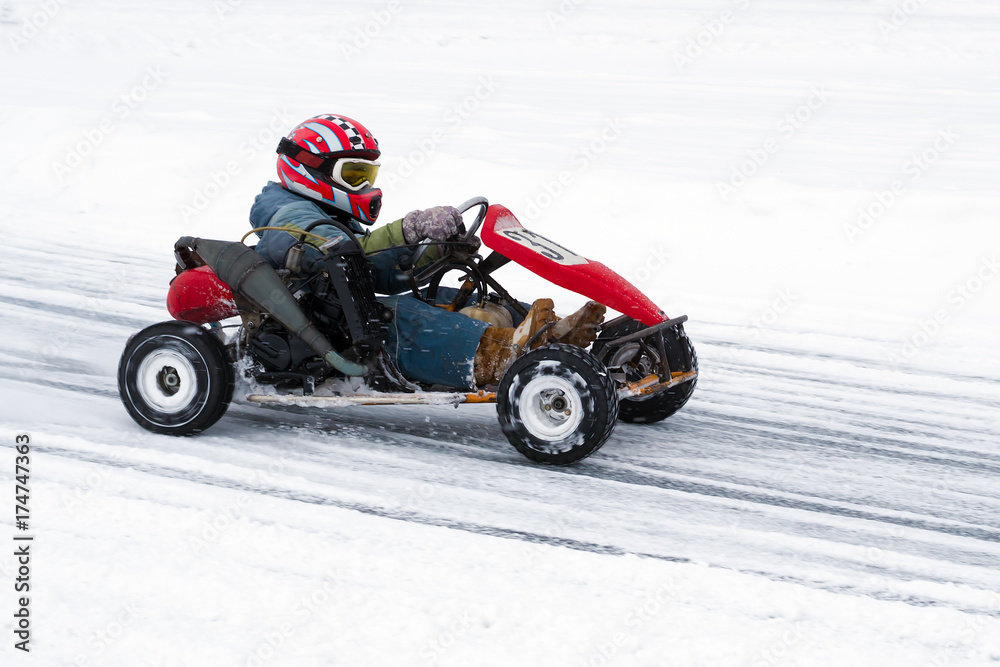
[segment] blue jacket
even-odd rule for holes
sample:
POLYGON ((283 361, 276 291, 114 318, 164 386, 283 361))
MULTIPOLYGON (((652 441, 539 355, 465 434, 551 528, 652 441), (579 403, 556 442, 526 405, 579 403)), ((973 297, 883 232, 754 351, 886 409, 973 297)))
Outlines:
MULTIPOLYGON (((325 208, 320 202, 297 194, 274 182, 270 182, 255 199, 249 217, 252 227, 281 227, 301 230, 314 221, 335 218, 343 222, 353 231, 366 253, 392 248, 369 256, 374 268, 375 290, 381 294, 396 294, 408 290, 409 286, 402 271, 398 267, 399 257, 409 251, 404 247, 394 248, 405 244, 401 221, 396 221, 371 232, 365 231, 357 221, 329 208, 325 208)), ((286 253, 297 242, 298 237, 283 231, 258 231, 260 238, 255 250, 276 268, 284 267, 286 253)), ((322 268, 322 254, 317 247, 322 241, 308 237, 302 270, 314 274, 322 268)), ((311 232, 330 239, 346 237, 344 232, 334 225, 327 224, 314 227, 311 232)))

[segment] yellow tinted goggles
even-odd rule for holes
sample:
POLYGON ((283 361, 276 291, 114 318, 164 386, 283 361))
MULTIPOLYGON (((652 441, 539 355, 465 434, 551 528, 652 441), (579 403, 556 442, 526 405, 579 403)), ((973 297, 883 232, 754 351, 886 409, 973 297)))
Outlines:
POLYGON ((358 159, 340 159, 334 164, 331 175, 333 181, 351 190, 360 190, 366 186, 370 187, 374 185, 380 165, 378 162, 358 159))

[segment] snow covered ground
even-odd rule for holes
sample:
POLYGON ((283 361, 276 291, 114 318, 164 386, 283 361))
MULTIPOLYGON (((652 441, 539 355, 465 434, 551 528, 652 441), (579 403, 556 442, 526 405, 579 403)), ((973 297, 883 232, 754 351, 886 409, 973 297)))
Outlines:
MULTIPOLYGON (((0 1, 0 457, 2 540, 14 535, 14 434, 32 434, 32 656, 14 650, 14 548, 0 547, 0 654, 4 665, 588 665, 984 665, 1000 662, 1000 298, 1000 195, 1000 6, 984 1, 594 0, 496 3, 134 0, 0 1), (141 431, 118 402, 114 370, 128 335, 163 318, 173 241, 182 234, 238 239, 254 195, 272 175, 276 139, 301 119, 326 110, 356 117, 376 133, 383 149, 384 219, 480 194, 511 208, 527 226, 621 271, 672 314, 687 313, 703 371, 694 398, 676 417, 649 428, 622 424, 599 454, 568 470, 532 466, 506 444, 490 406, 353 408, 326 414, 238 405, 203 437, 177 440, 141 431)), ((510 269, 502 277, 525 297, 550 293, 565 312, 583 300, 510 269)))

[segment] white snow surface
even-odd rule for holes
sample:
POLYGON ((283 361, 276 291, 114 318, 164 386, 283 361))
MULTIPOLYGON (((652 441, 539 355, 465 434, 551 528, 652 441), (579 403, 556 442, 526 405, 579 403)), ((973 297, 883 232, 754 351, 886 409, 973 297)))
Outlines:
MULTIPOLYGON (((5 665, 657 665, 700 666, 986 665, 1000 663, 1000 303, 999 298, 1000 4, 984 1, 798 0, 574 0, 502 3, 132 0, 0 1, 0 489, 0 662, 5 665), (483 195, 510 208, 526 226, 622 272, 674 316, 685 312, 702 367, 696 395, 679 414, 655 426, 620 425, 600 453, 572 468, 554 469, 527 463, 503 439, 492 406, 357 407, 325 412, 235 404, 221 422, 199 437, 177 439, 144 432, 129 419, 117 396, 115 369, 128 335, 162 319, 176 237, 240 238, 253 197, 273 174, 276 139, 296 123, 321 111, 345 114, 364 122, 381 141, 386 222, 411 210, 483 195), (13 648, 14 435, 31 433, 32 636, 30 657, 13 648)), ((523 299, 552 295, 565 313, 585 300, 509 266, 499 276, 523 299)))

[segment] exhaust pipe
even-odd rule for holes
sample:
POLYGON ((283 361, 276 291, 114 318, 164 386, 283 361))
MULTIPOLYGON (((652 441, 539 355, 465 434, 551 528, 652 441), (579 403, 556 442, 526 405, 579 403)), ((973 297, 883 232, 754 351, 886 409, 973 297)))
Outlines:
POLYGON ((370 367, 346 359, 337 353, 329 341, 306 317, 289 291, 270 264, 254 250, 239 242, 202 239, 188 236, 180 238, 175 245, 175 249, 190 248, 232 289, 233 293, 247 298, 271 315, 287 329, 301 339, 328 364, 348 376, 367 376, 370 367))

